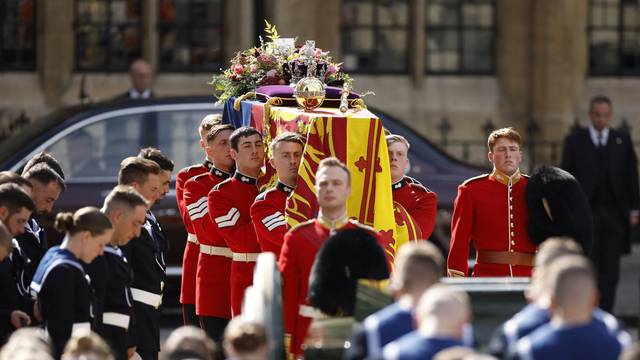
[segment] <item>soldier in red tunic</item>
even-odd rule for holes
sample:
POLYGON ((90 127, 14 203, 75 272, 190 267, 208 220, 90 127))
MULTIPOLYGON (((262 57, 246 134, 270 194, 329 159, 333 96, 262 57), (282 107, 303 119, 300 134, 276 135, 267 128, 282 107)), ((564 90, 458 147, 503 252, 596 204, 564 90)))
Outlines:
POLYGON ((417 222, 420 227, 422 238, 427 240, 431 235, 434 229, 437 210, 437 194, 426 188, 416 180, 404 175, 409 165, 408 152, 410 146, 409 142, 403 137, 399 135, 388 135, 386 138, 390 162, 390 170, 392 178, 392 182, 393 200, 403 206, 407 211, 417 222))
POLYGON ((265 150, 262 136, 255 128, 247 127, 242 127, 235 130, 230 136, 231 154, 236 163, 236 171, 233 177, 215 186, 208 196, 209 215, 215 224, 214 229, 219 232, 232 252, 232 261, 230 277, 231 296, 230 294, 232 317, 240 314, 245 289, 252 284, 253 270, 258 256, 261 250, 257 240, 255 230, 250 218, 250 208, 259 192, 257 186, 257 178, 264 163, 265 150))
POLYGON ((295 186, 298 175, 298 169, 302 157, 304 142, 300 135, 290 132, 284 132, 276 137, 270 144, 271 158, 270 163, 277 171, 278 181, 275 187, 259 195, 251 208, 251 216, 262 252, 273 252, 278 259, 285 234, 288 228, 284 215, 287 198, 295 186))
MULTIPOLYGON (((212 164, 207 154, 203 163, 194 165, 181 169, 176 176, 176 186, 175 188, 177 205, 187 233, 187 243, 186 241, 183 257, 183 268, 181 288, 180 301, 183 305, 183 321, 184 325, 190 325, 199 326, 199 322, 195 310, 195 264, 197 263, 198 251, 197 241, 183 200, 183 194, 184 184, 190 179, 200 174, 207 173, 210 169, 212 164)), ((200 145, 206 153, 206 138, 207 134, 213 125, 221 121, 220 115, 216 114, 211 114, 204 117, 199 125, 200 145)))
POLYGON ((324 242, 337 230, 359 228, 367 229, 375 235, 379 243, 382 244, 382 237, 372 228, 347 218, 346 203, 350 193, 350 173, 348 168, 336 158, 326 158, 320 162, 317 170, 315 189, 320 210, 317 218, 300 224, 290 230, 286 233, 279 261, 279 266, 283 280, 283 298, 285 329, 285 339, 289 344, 291 353, 297 356, 302 356, 302 347, 311 319, 324 316, 321 312, 309 305, 307 298, 310 272, 317 253, 324 242))
POLYGON ((476 263, 473 269, 473 276, 531 276, 533 258, 537 248, 531 241, 527 231, 529 219, 525 193, 527 178, 519 172, 519 168, 522 158, 520 135, 511 127, 493 131, 488 137, 489 159, 494 167, 492 173, 469 179, 459 186, 452 219, 450 252, 447 264, 449 276, 468 276, 468 264, 469 244, 473 240, 476 251, 476 263))
POLYGON ((229 178, 234 166, 234 162, 230 155, 230 149, 229 138, 234 129, 232 125, 214 125, 207 135, 207 155, 212 161, 212 166, 209 172, 197 176, 187 181, 184 191, 184 201, 195 237, 198 239, 199 255, 194 261, 189 263, 189 272, 194 277, 195 293, 195 313, 199 316, 200 326, 215 340, 219 342, 230 317, 230 291, 229 278, 231 262, 231 253, 221 236, 216 230, 209 215, 208 200, 208 194, 214 186, 229 178))

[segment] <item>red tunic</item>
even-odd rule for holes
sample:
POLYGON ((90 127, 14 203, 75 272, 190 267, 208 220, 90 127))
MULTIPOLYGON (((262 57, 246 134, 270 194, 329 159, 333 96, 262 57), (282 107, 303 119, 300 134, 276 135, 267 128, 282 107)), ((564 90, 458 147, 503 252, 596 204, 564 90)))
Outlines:
POLYGON ((259 244, 263 252, 272 252, 276 255, 276 259, 278 259, 284 239, 284 236, 288 229, 284 214, 288 195, 294 190, 292 188, 279 181, 275 187, 259 195, 254 203, 251 207, 251 216, 259 244))
POLYGON ((283 293, 284 323, 285 333, 291 338, 290 351, 296 355, 302 355, 302 345, 306 337, 311 318, 300 314, 312 309, 307 301, 309 276, 317 253, 322 245, 336 230, 361 228, 371 231, 381 244, 383 240, 379 233, 372 228, 353 220, 349 220, 345 218, 340 222, 334 223, 333 228, 328 223, 318 219, 309 220, 294 227, 286 233, 279 262, 279 266, 283 281, 283 293))
POLYGON ((254 227, 251 221, 250 208, 259 192, 256 183, 256 179, 236 172, 233 177, 217 185, 208 195, 209 209, 209 215, 224 240, 233 253, 233 259, 231 267, 231 309, 233 318, 240 314, 245 289, 252 284, 253 271, 257 257, 261 250, 257 240, 254 227))
POLYGON ((194 177, 186 183, 184 193, 184 201, 192 224, 193 230, 197 238, 197 243, 189 242, 189 261, 183 264, 183 284, 188 280, 193 288, 197 315, 224 318, 230 318, 229 288, 230 261, 230 252, 227 248, 228 256, 211 254, 208 250, 212 247, 220 247, 226 249, 226 245, 212 223, 209 213, 208 194, 214 186, 229 178, 228 174, 216 168, 212 168, 210 172, 194 177), (201 248, 208 251, 202 252, 201 248))
POLYGON ((193 272, 184 272, 191 264, 196 262, 198 252, 197 247, 193 242, 193 237, 188 234, 194 234, 193 228, 184 203, 184 197, 183 193, 185 183, 190 179, 198 175, 208 172, 213 164, 206 159, 204 163, 190 166, 180 170, 176 176, 176 196, 177 206, 184 224, 188 236, 183 255, 183 269, 180 298, 182 304, 195 304, 195 266, 193 266, 193 272))
POLYGON ((417 222, 420 227, 423 239, 428 239, 432 234, 435 224, 437 209, 437 197, 436 193, 429 190, 413 179, 405 176, 403 179, 392 185, 393 192, 393 200, 403 206, 407 211, 417 222))
MULTIPOLYGON (((468 180, 459 186, 452 219, 450 252, 447 263, 449 275, 460 276, 466 276, 468 272, 468 263, 469 245, 472 240, 476 249, 476 258, 479 252, 486 251, 514 252, 519 253, 534 254, 537 248, 530 240, 527 230, 529 221, 525 194, 527 179, 518 172, 512 176, 512 185, 509 187, 509 177, 494 170, 493 174, 480 176, 468 180)), ((477 262, 473 270, 473 276, 531 276, 532 266, 477 262)))

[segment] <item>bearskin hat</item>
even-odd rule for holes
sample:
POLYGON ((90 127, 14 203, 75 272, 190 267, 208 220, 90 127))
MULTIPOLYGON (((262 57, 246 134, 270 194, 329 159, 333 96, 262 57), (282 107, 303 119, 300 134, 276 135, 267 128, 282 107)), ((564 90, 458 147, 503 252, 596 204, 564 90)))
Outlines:
POLYGON ((593 225, 592 216, 588 200, 580 185, 573 175, 566 171, 556 167, 546 166, 537 170, 528 180, 526 190, 527 205, 529 212, 529 223, 528 232, 533 242, 538 245, 551 236, 566 236, 574 239, 581 244, 586 254, 590 251, 593 233, 593 225))
POLYGON ((314 263, 310 274, 308 300, 312 305, 328 315, 351 316, 354 311, 358 279, 384 280, 389 277, 386 258, 382 249, 375 238, 370 232, 363 229, 346 229, 337 232, 326 241, 319 251, 314 263))

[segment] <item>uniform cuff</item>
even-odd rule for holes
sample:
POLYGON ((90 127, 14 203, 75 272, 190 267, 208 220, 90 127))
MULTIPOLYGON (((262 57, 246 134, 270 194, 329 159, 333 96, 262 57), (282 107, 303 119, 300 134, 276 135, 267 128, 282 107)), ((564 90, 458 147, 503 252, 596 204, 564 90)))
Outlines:
POLYGON ((466 275, 462 272, 457 270, 451 269, 447 269, 448 276, 451 277, 466 277, 466 275))

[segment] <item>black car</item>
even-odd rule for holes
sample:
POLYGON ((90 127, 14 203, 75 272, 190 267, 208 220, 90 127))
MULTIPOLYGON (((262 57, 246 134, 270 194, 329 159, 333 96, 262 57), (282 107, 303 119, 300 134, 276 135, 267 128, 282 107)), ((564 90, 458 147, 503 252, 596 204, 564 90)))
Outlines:
MULTIPOLYGON (((174 161, 177 169, 203 161, 203 154, 199 145, 197 129, 202 118, 207 114, 222 112, 222 108, 215 105, 212 97, 198 96, 125 101, 72 106, 61 109, 30 124, 0 145, 0 169, 5 170, 19 171, 32 156, 41 151, 50 152, 58 159, 66 175, 67 189, 55 204, 54 213, 61 211, 73 211, 83 206, 101 206, 104 198, 116 183, 120 163, 123 158, 136 155, 141 147, 155 146, 174 161)), ((465 179, 480 174, 482 170, 461 163, 444 154, 428 141, 394 118, 373 109, 373 113, 378 114, 389 131, 406 137, 411 144, 409 156, 412 166, 409 175, 417 179, 438 194, 439 206, 446 211, 452 208, 458 185, 465 179)), ((181 261, 186 235, 175 201, 175 193, 173 189, 154 209, 170 240, 168 275, 174 279, 167 284, 165 304, 169 309, 178 310, 179 278, 181 274, 181 261)), ((54 215, 50 214, 42 219, 52 243, 60 242, 62 235, 54 232, 51 225, 54 215)), ((448 244, 448 235, 437 235, 440 243, 448 244)))

